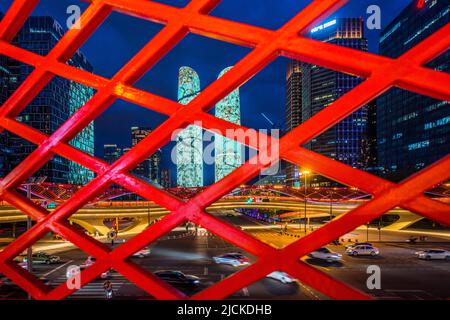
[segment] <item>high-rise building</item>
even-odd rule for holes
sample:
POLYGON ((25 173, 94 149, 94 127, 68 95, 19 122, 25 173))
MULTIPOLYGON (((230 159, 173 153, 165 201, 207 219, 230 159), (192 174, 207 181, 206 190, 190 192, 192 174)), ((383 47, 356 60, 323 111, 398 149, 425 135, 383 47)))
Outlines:
MULTIPOLYGON (((291 131, 302 123, 302 63, 297 60, 291 60, 288 65, 286 81, 286 104, 285 108, 286 112, 285 117, 287 132, 291 131)), ((286 183, 289 185, 294 185, 298 183, 299 179, 299 170, 298 166, 291 163, 286 163, 286 183)))
POLYGON ((171 174, 169 169, 162 169, 161 172, 161 181, 160 183, 163 188, 171 188, 172 186, 171 178, 171 174))
MULTIPOLYGON (((48 135, 56 131, 68 118, 88 101, 95 94, 93 89, 66 79, 55 77, 20 114, 16 119, 48 135)), ((50 51, 63 36, 64 30, 58 22, 50 17, 30 17, 16 37, 13 42, 17 46, 43 56, 47 55, 50 51)), ((48 182, 76 184, 81 185, 85 184, 94 177, 94 173, 79 165, 59 156, 53 156, 34 176, 46 176, 48 182)), ((11 169, 28 156, 36 146, 31 143, 11 134, 6 134, 11 155, 8 160, 11 169)), ((8 59, 6 63, 9 81, 8 90, 9 95, 18 88, 19 84, 33 71, 32 67, 14 60, 8 59)), ((89 154, 94 155, 94 126, 92 122, 70 142, 71 145, 89 154)), ((91 72, 93 68, 81 52, 76 52, 67 63, 70 65, 91 72)))
MULTIPOLYGON (((8 92, 10 77, 10 72, 8 66, 8 59, 4 56, 0 55, 0 106, 7 100, 8 96, 8 92)), ((0 134, 0 177, 4 177, 11 169, 9 166, 9 158, 11 154, 11 150, 8 146, 8 132, 4 132, 0 134)), ((0 12, 0 19, 2 18, 2 14, 0 12)))
MULTIPOLYGON (((217 182, 236 169, 242 164, 242 146, 235 141, 224 137, 223 135, 215 134, 215 181, 217 182)), ((237 124, 241 124, 240 107, 240 102, 239 89, 236 89, 216 105, 215 110, 215 116, 221 119, 237 124)), ((220 73, 219 78, 220 78, 233 67, 230 67, 225 69, 220 73)), ((226 131, 222 133, 226 136, 226 131)))
MULTIPOLYGON (((413 173, 429 165, 450 153, 450 110, 448 101, 440 101, 407 91, 395 88, 380 96, 377 100, 377 122, 378 162, 385 175, 394 180, 400 180, 413 173)), ((422 41, 439 29, 449 23, 450 1, 426 0, 424 1, 414 1, 403 10, 383 31, 380 38, 380 55, 396 58, 422 41)), ((429 68, 448 73, 450 69, 450 50, 446 52, 428 64, 429 68)))
MULTIPOLYGON (((161 156, 161 152, 162 151, 158 150, 147 159, 140 163, 133 171, 136 174, 155 183, 159 183, 160 175, 161 156)), ((131 127, 131 141, 132 147, 136 146, 139 142, 146 138, 151 132, 151 128, 145 127, 131 127)))
MULTIPOLYGON (((293 63, 288 71, 287 120, 288 129, 292 129, 298 125, 298 121, 304 122, 331 104, 346 93, 362 82, 361 78, 356 77, 306 63, 293 63), (301 93, 297 87, 301 85, 301 93), (301 94, 301 103, 299 98, 301 94)), ((365 168, 364 144, 367 139, 368 129, 368 106, 363 107, 320 135, 311 140, 306 146, 311 150, 354 167, 359 168, 365 168)), ((368 42, 364 35, 364 24, 362 18, 339 18, 327 22, 312 29, 310 35, 314 39, 363 51, 368 51, 368 42)), ((288 180, 294 185, 301 183, 301 177, 299 180, 298 167, 293 169, 287 168, 288 180)), ((319 176, 312 176, 311 185, 324 186, 334 184, 329 180, 319 176)))
MULTIPOLYGON (((178 134, 176 151, 177 169, 177 185, 180 187, 196 187, 203 186, 203 151, 202 128, 194 125, 190 125, 178 134)), ((186 105, 192 101, 200 92, 200 80, 198 74, 192 69, 188 67, 181 67, 179 71, 178 100, 180 104, 186 105)))
POLYGON ((122 151, 120 147, 119 147, 115 144, 106 144, 104 145, 103 154, 104 155, 103 157, 106 162, 110 164, 114 163, 116 161, 121 157, 122 153, 122 151))

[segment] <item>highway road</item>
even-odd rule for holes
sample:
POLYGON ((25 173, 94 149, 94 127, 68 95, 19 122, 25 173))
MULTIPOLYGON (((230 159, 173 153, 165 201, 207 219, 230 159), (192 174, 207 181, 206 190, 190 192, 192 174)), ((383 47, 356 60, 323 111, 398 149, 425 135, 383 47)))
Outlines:
MULTIPOLYGON (((336 263, 328 263, 306 257, 304 261, 326 273, 376 297, 384 299, 445 299, 450 297, 450 261, 427 261, 419 260, 413 256, 415 251, 436 246, 450 250, 449 238, 434 237, 428 240, 434 243, 419 243, 412 245, 405 242, 410 234, 403 232, 386 232, 381 235, 388 242, 374 243, 381 251, 380 257, 348 257, 344 252, 346 247, 330 245, 329 249, 343 254, 343 261, 336 263), (366 281, 369 276, 367 269, 371 264, 381 267, 381 290, 369 290, 366 285, 366 281)), ((202 284, 197 290, 179 289, 188 295, 192 295, 241 269, 228 266, 218 265, 213 262, 212 257, 226 252, 244 252, 223 240, 213 236, 199 236, 187 235, 182 229, 173 232, 169 235, 181 237, 180 239, 162 239, 151 245, 151 255, 145 258, 131 258, 148 271, 167 270, 179 270, 187 274, 198 276, 202 284)), ((230 299, 303 299, 309 300, 328 299, 324 295, 300 283, 292 284, 283 284, 275 280, 266 278, 234 294, 230 299)), ((47 280, 53 288, 66 282, 65 272, 68 266, 82 264, 88 256, 78 249, 63 249, 66 251, 57 253, 62 259, 61 264, 49 265, 35 265, 34 274, 40 278, 47 280)), ((246 217, 237 215, 229 218, 224 212, 220 217, 245 229, 256 237, 275 247, 282 247, 298 239, 287 235, 281 235, 277 229, 269 229, 246 217)), ((111 278, 117 299, 152 299, 147 293, 117 273, 112 273, 111 278)), ((69 297, 69 299, 105 299, 102 285, 104 281, 99 279, 94 281, 69 297)), ((0 298, 26 298, 26 294, 15 286, 7 284, 0 287, 0 298)), ((356 230, 345 237, 365 241, 366 230, 356 230)), ((378 232, 369 230, 369 240, 378 240, 378 232)), ((249 257, 254 262, 256 257, 249 257)))

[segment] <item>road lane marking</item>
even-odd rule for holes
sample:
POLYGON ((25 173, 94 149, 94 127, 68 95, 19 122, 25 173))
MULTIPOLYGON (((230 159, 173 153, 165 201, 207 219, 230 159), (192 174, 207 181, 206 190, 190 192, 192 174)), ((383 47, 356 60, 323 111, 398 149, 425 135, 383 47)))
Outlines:
POLYGON ((52 270, 51 271, 44 274, 43 273, 43 277, 46 277, 55 272, 59 270, 70 263, 71 263, 75 260, 71 260, 62 265, 52 270))

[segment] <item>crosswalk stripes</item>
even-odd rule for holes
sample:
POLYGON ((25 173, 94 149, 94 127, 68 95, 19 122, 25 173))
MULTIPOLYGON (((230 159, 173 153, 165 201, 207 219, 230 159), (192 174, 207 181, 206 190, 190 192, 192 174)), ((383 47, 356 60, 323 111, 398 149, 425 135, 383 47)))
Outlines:
MULTIPOLYGON (((88 299, 105 299, 105 292, 103 286, 104 281, 109 280, 112 284, 113 290, 117 293, 120 288, 121 287, 128 282, 125 277, 119 274, 114 273, 107 279, 101 280, 97 279, 87 284, 80 289, 71 294, 67 299, 81 299, 79 298, 88 299)), ((51 281, 51 286, 56 287, 67 282, 66 276, 62 275, 57 278, 51 281)))

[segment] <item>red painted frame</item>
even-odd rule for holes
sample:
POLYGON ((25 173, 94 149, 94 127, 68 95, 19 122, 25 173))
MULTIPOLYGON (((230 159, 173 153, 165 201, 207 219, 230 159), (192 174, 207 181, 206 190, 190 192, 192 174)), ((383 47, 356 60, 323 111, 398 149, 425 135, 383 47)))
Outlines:
MULTIPOLYGON (((450 177, 450 155, 446 157, 399 184, 395 184, 312 152, 301 146, 384 92, 394 86, 442 100, 450 100, 450 75, 426 68, 425 64, 447 50, 450 44, 450 25, 446 26, 396 60, 313 40, 303 36, 314 25, 346 3, 346 0, 315 0, 278 30, 274 31, 207 15, 221 0, 193 0, 183 9, 145 0, 93 0, 80 19, 82 28, 69 30, 48 55, 43 57, 14 46, 10 43, 37 4, 39 0, 15 0, 0 25, 0 53, 36 68, 0 109, 0 126, 38 145, 37 149, 0 182, 0 196, 37 221, 36 225, 0 252, 0 271, 37 299, 62 299, 74 292, 63 284, 53 290, 11 260, 50 231, 57 233, 90 255, 97 257, 97 263, 82 272, 82 285, 87 284, 108 268, 113 268, 155 297, 161 299, 185 299, 185 295, 126 258, 187 220, 202 226, 259 258, 256 263, 195 295, 192 299, 222 299, 277 270, 285 271, 309 286, 334 299, 367 299, 371 297, 300 261, 300 257, 394 208, 399 206, 450 226, 450 206, 424 196, 423 192, 450 177), (205 129, 245 128, 208 115, 207 111, 228 94, 248 80, 280 55, 363 77, 365 81, 281 139, 268 138, 271 144, 279 144, 281 158, 372 194, 373 200, 351 211, 283 249, 276 249, 205 212, 206 207, 258 174, 265 165, 246 163, 219 182, 207 188, 192 199, 185 201, 147 184, 131 175, 129 171, 168 141, 172 132, 200 120, 205 129), (209 86, 187 107, 131 86, 189 32, 253 48, 234 68, 209 86), (112 184, 116 183, 172 211, 160 221, 115 250, 78 231, 66 222, 67 218, 112 184), (64 64, 113 10, 163 24, 164 28, 110 80, 64 64), (145 139, 111 166, 69 145, 69 141, 118 98, 171 116, 145 139), (14 119, 55 75, 95 88, 98 92, 50 137, 14 119), (54 155, 58 154, 95 172, 98 176, 51 213, 28 200, 14 190, 54 155)), ((257 144, 248 146, 258 149, 257 144)), ((250 143, 236 138, 241 143, 250 143)))

